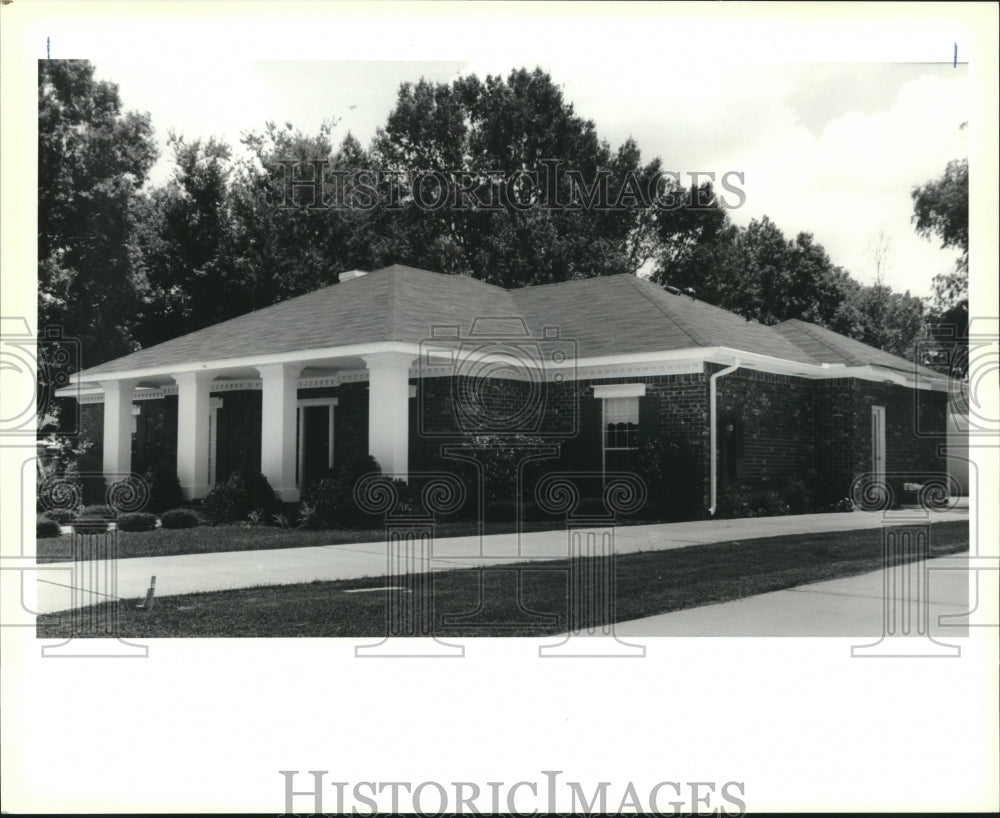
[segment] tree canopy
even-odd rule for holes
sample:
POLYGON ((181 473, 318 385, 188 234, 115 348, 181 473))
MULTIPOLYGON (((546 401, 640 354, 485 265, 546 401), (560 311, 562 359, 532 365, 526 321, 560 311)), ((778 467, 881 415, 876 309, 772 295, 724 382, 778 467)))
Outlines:
POLYGON ((136 348, 134 335, 142 286, 137 272, 132 205, 157 155, 149 115, 123 112, 116 84, 95 80, 92 64, 78 60, 41 61, 38 65, 38 249, 39 325, 60 326, 65 336, 80 340, 84 365, 93 365, 136 348))
POLYGON ((968 372, 968 337, 969 198, 968 159, 950 161, 941 177, 914 188, 911 194, 914 210, 912 219, 916 232, 923 237, 940 239, 941 247, 958 250, 960 254, 953 270, 940 273, 933 279, 934 297, 928 321, 928 331, 934 342, 928 364, 963 378, 968 372))
MULTIPOLYGON (((766 325, 799 317, 909 358, 927 319, 921 299, 894 292, 881 281, 864 287, 834 262, 808 231, 789 239, 766 215, 741 228, 732 223, 711 182, 685 184, 657 158, 645 159, 633 138, 612 147, 563 95, 561 88, 542 69, 517 69, 505 76, 465 76, 446 84, 422 80, 401 85, 394 108, 367 148, 349 133, 335 142, 337 121, 329 118, 315 134, 302 133, 291 122, 244 134, 242 155, 220 139, 192 140, 171 133, 172 177, 160 186, 143 186, 156 154, 148 115, 122 112, 116 86, 93 79, 93 66, 83 61, 46 61, 39 67, 39 310, 42 323, 56 322, 84 342, 86 366, 333 283, 342 270, 402 263, 513 287, 620 273, 643 274, 766 325), (323 189, 353 206, 325 206, 300 190, 288 207, 289 182, 313 179, 320 172, 323 189), (453 206, 427 206, 438 198, 453 206)), ((967 163, 950 163, 943 177, 913 190, 916 231, 964 251, 956 273, 939 278, 938 317, 962 301, 960 273, 967 272, 967 163)))

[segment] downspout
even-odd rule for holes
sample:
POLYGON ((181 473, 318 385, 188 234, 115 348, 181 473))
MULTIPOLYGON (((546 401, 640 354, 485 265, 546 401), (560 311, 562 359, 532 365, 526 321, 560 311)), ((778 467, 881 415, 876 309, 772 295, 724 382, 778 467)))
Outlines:
POLYGON ((709 379, 709 396, 710 404, 709 408, 710 422, 710 503, 708 510, 709 516, 714 517, 717 506, 717 462, 718 458, 717 449, 717 388, 716 383, 718 379, 735 371, 741 365, 737 357, 733 364, 711 375, 709 379))

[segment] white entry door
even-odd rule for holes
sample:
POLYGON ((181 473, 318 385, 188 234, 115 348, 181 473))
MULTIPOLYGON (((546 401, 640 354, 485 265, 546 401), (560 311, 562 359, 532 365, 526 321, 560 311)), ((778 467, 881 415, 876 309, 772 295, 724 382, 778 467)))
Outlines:
POLYGON ((885 410, 883 406, 871 406, 871 440, 872 462, 872 472, 875 479, 880 482, 885 482, 885 410))

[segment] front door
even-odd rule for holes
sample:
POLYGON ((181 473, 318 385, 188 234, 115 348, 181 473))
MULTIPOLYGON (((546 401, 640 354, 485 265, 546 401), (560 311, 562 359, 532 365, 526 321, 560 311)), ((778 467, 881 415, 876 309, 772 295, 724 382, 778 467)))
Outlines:
POLYGON ((331 407, 327 405, 301 406, 300 445, 300 462, 302 467, 300 485, 300 490, 305 490, 309 484, 327 476, 331 467, 331 407))

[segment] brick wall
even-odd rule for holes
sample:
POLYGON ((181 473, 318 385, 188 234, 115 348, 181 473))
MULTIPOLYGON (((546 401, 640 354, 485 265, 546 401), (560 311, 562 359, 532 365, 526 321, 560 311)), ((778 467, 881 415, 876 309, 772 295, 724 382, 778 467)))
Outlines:
MULTIPOLYGON (((740 369, 718 381, 719 443, 719 493, 774 487, 815 472, 826 493, 845 497, 855 476, 871 470, 871 405, 881 405, 886 409, 886 468, 888 472, 944 472, 945 460, 937 447, 944 442, 947 395, 888 384, 849 379, 813 380, 740 369), (916 436, 918 414, 922 431, 940 430, 940 437, 916 436)), ((541 470, 592 469, 600 462, 600 401, 593 397, 594 385, 645 382, 647 393, 643 423, 652 422, 652 432, 662 443, 664 469, 672 475, 678 491, 686 491, 685 508, 698 515, 708 506, 709 461, 708 376, 723 367, 710 363, 703 372, 681 375, 605 378, 538 386, 519 381, 492 380, 473 391, 468 383, 453 384, 449 378, 413 380, 419 395, 410 402, 410 462, 412 470, 445 470, 471 477, 468 467, 441 455, 441 445, 463 440, 454 400, 474 400, 485 430, 515 415, 522 406, 544 406, 538 438, 560 446, 560 458, 545 462, 541 470)), ((217 479, 224 479, 238 468, 260 469, 261 427, 261 391, 219 392, 225 403, 219 412, 217 479)), ((338 397, 335 415, 334 462, 339 466, 368 451, 368 383, 353 383, 329 388, 299 390, 299 399, 338 397)), ((142 414, 134 450, 134 469, 143 470, 159 459, 176 464, 177 397, 141 402, 142 414)), ((81 440, 91 441, 99 464, 103 440, 103 404, 83 404, 79 410, 81 440)))
POLYGON ((158 400, 145 400, 136 402, 140 409, 135 436, 133 442, 133 472, 141 474, 158 462, 163 462, 176 472, 177 428, 178 396, 167 396, 158 400))
POLYGON ((236 471, 243 470, 259 473, 261 466, 261 436, 262 392, 258 390, 241 390, 212 394, 223 399, 223 406, 218 411, 216 482, 224 481, 236 471))
MULTIPOLYGON (((739 369, 717 380, 718 450, 719 492, 735 490, 740 492, 779 486, 791 479, 799 478, 815 467, 816 457, 813 382, 806 379, 746 369, 739 369)), ((710 372, 722 368, 712 364, 710 372)))

